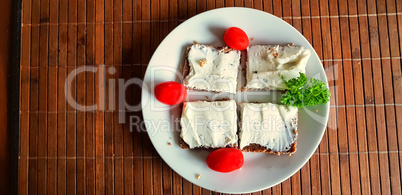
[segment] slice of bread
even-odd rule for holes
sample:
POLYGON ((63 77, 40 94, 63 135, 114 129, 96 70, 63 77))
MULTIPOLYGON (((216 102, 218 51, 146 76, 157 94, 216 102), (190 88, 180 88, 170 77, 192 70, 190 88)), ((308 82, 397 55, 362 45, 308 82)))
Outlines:
POLYGON ((239 143, 239 149, 246 152, 256 152, 271 153, 279 155, 282 154, 291 154, 296 151, 297 137, 298 108, 268 103, 239 103, 240 108, 239 115, 240 120, 239 143))
POLYGON ((283 76, 286 80, 299 77, 299 72, 305 73, 305 68, 311 54, 309 50, 300 46, 286 45, 288 46, 272 45, 252 45, 247 50, 246 77, 247 83, 243 90, 286 90, 287 88, 281 77, 283 76))
POLYGON ((205 149, 229 147, 237 148, 238 144, 237 125, 237 104, 233 99, 228 101, 219 101, 209 102, 205 101, 185 102, 183 105, 182 115, 180 121, 180 146, 185 149, 205 149))
POLYGON ((219 48, 210 45, 194 44, 188 47, 186 51, 185 61, 183 69, 184 82, 182 83, 189 89, 217 92, 226 92, 235 94, 237 90, 237 78, 241 55, 240 51, 232 49, 227 47, 219 48))

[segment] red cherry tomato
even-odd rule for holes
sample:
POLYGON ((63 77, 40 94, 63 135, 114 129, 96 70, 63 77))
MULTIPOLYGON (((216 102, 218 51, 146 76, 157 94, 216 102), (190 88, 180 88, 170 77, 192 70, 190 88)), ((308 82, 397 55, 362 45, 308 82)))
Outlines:
POLYGON ((249 40, 247 35, 242 29, 235 27, 231 27, 226 30, 224 34, 224 40, 227 45, 233 49, 242 50, 247 48, 249 44, 249 40))
POLYGON ((155 89, 154 93, 157 100, 165 104, 172 105, 180 103, 184 101, 187 97, 187 92, 185 87, 179 83, 171 81, 167 82, 166 82, 158 84, 155 88, 155 89))
POLYGON ((206 160, 207 165, 213 170, 218 172, 222 172, 224 173, 233 171, 238 169, 241 168, 244 163, 244 159, 243 154, 240 150, 232 148, 222 148, 217 150, 216 150, 209 154, 206 160))

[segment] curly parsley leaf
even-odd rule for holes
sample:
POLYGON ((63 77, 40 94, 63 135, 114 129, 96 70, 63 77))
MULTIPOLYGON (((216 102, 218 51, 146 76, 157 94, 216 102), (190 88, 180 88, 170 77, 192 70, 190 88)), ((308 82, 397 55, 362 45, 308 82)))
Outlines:
POLYGON ((313 78, 312 77, 309 81, 303 72, 299 74, 301 75, 297 78, 293 78, 287 81, 282 77, 283 80, 289 89, 287 90, 286 94, 282 97, 281 102, 286 105, 289 105, 297 107, 302 107, 321 104, 322 103, 327 103, 331 95, 330 91, 323 82, 317 79, 313 78))

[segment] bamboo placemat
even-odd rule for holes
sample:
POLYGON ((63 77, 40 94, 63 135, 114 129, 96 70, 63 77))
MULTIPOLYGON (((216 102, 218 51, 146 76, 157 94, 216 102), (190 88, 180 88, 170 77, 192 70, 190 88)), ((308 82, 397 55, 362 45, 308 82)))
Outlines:
MULTIPOLYGON (((21 47, 19 194, 75 194, 104 194, 172 194, 207 194, 216 193, 201 188, 183 179, 166 165, 154 149, 146 133, 136 131, 130 133, 127 125, 118 124, 119 111, 110 111, 100 106, 94 111, 78 111, 67 104, 64 92, 67 75, 85 65, 93 65, 99 69, 96 73, 88 72, 80 74, 72 81, 73 97, 80 104, 89 105, 113 98, 108 90, 108 86, 98 79, 111 67, 117 68, 116 74, 106 74, 105 82, 110 78, 141 78, 144 74, 151 55, 161 41, 171 30, 190 17, 207 10, 228 6, 252 7, 276 15, 292 25, 303 34, 314 47, 323 62, 331 87, 332 94, 330 116, 327 130, 318 149, 308 163, 291 178, 274 187, 254 194, 331 194, 348 193, 359 194, 401 194, 402 154, 402 82, 401 71, 402 27, 402 0, 377 1, 373 0, 222 0, 141 0, 22 0, 21 47)), ((130 104, 139 104, 141 88, 134 86, 127 90, 126 98, 130 104)), ((141 113, 125 113, 134 116, 141 116, 141 113)))

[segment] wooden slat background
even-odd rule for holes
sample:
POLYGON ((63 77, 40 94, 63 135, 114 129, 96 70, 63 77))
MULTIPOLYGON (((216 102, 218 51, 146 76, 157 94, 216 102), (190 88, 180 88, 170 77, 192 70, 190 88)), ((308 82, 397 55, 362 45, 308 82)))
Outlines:
MULTIPOLYGON (((80 74, 72 81, 73 97, 80 104, 91 105, 114 98, 98 78, 110 67, 116 68, 116 73, 103 79, 142 77, 152 54, 160 42, 171 30, 190 17, 210 9, 234 6, 255 8, 274 14, 292 25, 311 42, 323 62, 331 87, 332 94, 330 116, 327 130, 317 151, 306 165, 292 177, 279 185, 255 194, 351 194, 401 194, 402 156, 402 86, 401 68, 402 36, 402 1, 396 0, 198 0, 22 0, 20 114, 19 187, 19 194, 134 194, 217 194, 190 183, 171 170, 156 153, 146 133, 134 131, 130 133, 127 125, 118 124, 119 111, 78 111, 67 104, 64 94, 66 76, 82 65, 93 65, 99 68, 99 72, 80 74)), ((134 86, 127 90, 126 98, 132 104, 139 104, 141 89, 134 86)), ((140 117, 141 113, 126 113, 140 117)))

